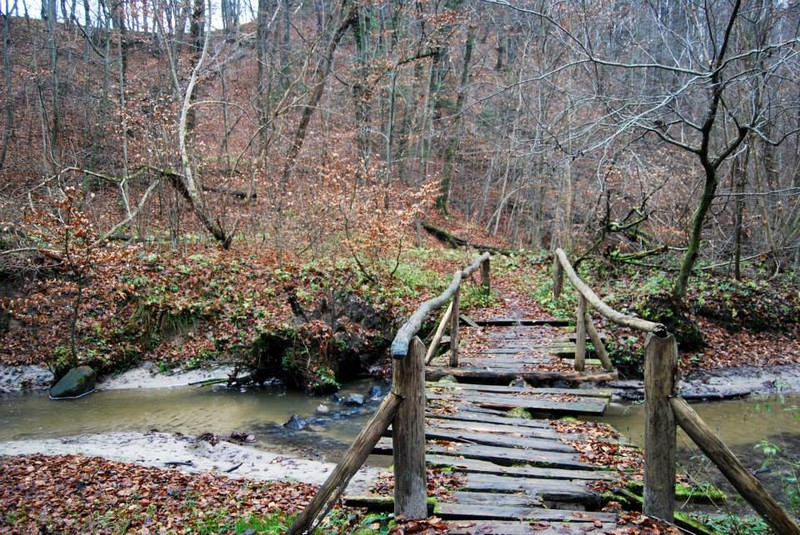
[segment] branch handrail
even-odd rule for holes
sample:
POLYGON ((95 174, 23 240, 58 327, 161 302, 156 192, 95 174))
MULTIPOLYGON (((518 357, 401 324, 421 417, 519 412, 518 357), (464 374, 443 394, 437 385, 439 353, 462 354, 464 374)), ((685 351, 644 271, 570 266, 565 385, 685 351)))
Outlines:
MULTIPOLYGON (((288 529, 287 535, 301 535, 309 532, 320 517, 324 517, 335 499, 339 497, 355 473, 363 464, 383 433, 392 425, 394 466, 402 468, 395 471, 395 515, 411 518, 425 517, 427 513, 427 484, 425 472, 425 378, 426 346, 416 335, 427 315, 444 305, 448 300, 453 299, 451 311, 455 327, 452 344, 457 346, 458 298, 460 284, 476 270, 481 268, 481 284, 488 293, 490 253, 485 252, 466 268, 455 272, 450 286, 440 295, 423 303, 398 331, 392 344, 393 368, 392 388, 373 417, 365 426, 316 495, 288 529)), ((451 348, 456 356, 458 348, 451 348)))
POLYGON ((463 280, 481 267, 484 262, 490 260, 490 253, 486 252, 480 256, 469 266, 462 270, 455 272, 450 285, 442 294, 427 301, 421 305, 417 309, 401 327, 394 339, 391 348, 392 358, 401 359, 407 356, 410 341, 420 329, 424 320, 428 315, 444 305, 453 296, 463 280))
MULTIPOLYGON (((555 252, 557 260, 557 264, 567 276, 574 287, 602 316, 617 324, 653 334, 661 338, 667 337, 668 333, 667 329, 663 324, 650 321, 624 314, 613 309, 600 299, 591 288, 588 287, 577 275, 567 257, 566 253, 559 247, 555 252)), ((556 271, 558 274, 558 266, 556 271)))

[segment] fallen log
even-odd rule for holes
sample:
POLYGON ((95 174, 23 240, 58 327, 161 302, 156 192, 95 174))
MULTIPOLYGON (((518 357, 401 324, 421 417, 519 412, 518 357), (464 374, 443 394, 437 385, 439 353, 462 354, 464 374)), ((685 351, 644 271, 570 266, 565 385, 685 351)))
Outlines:
POLYGON ((482 244, 474 243, 454 235, 446 230, 428 223, 422 223, 423 228, 429 233, 441 241, 449 245, 453 248, 468 247, 483 251, 487 251, 496 254, 501 254, 507 256, 516 253, 512 249, 508 249, 482 244))

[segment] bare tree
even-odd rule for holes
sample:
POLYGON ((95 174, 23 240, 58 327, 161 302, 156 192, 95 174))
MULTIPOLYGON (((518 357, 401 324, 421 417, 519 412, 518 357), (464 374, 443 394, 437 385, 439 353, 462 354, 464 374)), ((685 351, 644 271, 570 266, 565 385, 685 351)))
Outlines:
MULTIPOLYGON (((236 223, 230 231, 224 228, 219 218, 213 218, 206 205, 201 186, 198 183, 188 138, 191 130, 190 117, 192 113, 194 92, 200 75, 204 68, 207 57, 211 33, 200 28, 207 23, 194 20, 197 27, 192 33, 203 36, 202 45, 185 88, 181 84, 178 73, 178 64, 172 48, 167 44, 165 45, 170 65, 170 72, 176 93, 181 103, 178 121, 178 144, 182 170, 180 174, 168 172, 164 173, 179 193, 185 198, 197 218, 208 232, 226 248, 230 246, 236 231, 236 223)), ((166 41, 166 36, 158 20, 161 39, 166 41)), ((210 15, 210 9, 202 11, 202 15, 206 20, 210 15)))
MULTIPOLYGON (((555 28, 567 54, 553 73, 570 72, 584 81, 573 93, 574 99, 593 105, 580 113, 581 123, 562 143, 570 142, 581 154, 601 152, 621 143, 653 138, 694 158, 702 173, 701 189, 691 222, 685 251, 672 290, 673 303, 679 308, 686 293, 688 281, 697 262, 707 217, 732 158, 747 140, 758 139, 773 147, 798 133, 796 127, 767 133, 767 126, 774 124, 768 113, 778 102, 768 103, 766 95, 781 89, 796 67, 800 42, 796 34, 782 35, 776 31, 781 18, 773 2, 711 1, 702 4, 656 0, 637 4, 636 17, 619 18, 616 3, 604 4, 569 3, 551 7, 551 11, 527 7, 503 0, 487 1, 541 19, 555 28), (615 13, 613 32, 627 32, 625 46, 602 32, 615 13), (574 16, 574 23, 564 23, 565 9, 574 16), (650 15, 644 24, 641 13, 650 15)), ((532 83, 555 75, 532 77, 532 83)))

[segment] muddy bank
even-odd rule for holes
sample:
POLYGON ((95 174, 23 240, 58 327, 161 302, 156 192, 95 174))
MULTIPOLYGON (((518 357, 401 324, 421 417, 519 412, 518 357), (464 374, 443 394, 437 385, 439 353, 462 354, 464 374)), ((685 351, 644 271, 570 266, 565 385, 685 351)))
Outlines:
MULTIPOLYGON (((691 400, 704 400, 727 399, 751 395, 759 395, 800 393, 800 365, 793 364, 773 367, 767 369, 752 367, 725 368, 712 371, 696 371, 680 379, 679 392, 685 398, 691 400)), ((609 383, 607 386, 613 389, 617 397, 624 400, 641 400, 644 396, 643 380, 622 380, 609 383)))
MULTIPOLYGON (((84 435, 58 439, 23 440, 0 443, 0 455, 26 455, 36 453, 50 455, 75 454, 100 457, 115 461, 129 462, 161 468, 176 468, 189 473, 212 472, 233 477, 244 477, 259 480, 287 480, 318 484, 322 484, 336 465, 267 451, 223 441, 215 442, 192 436, 154 432, 142 434, 126 432, 84 435)), ((360 492, 370 485, 381 470, 376 468, 364 467, 354 477, 348 488, 349 493, 360 492)))

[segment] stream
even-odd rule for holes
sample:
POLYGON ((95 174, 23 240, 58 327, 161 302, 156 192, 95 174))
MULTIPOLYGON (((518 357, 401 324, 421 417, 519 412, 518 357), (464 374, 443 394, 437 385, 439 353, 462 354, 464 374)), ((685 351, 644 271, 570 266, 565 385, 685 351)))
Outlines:
POLYGON ((376 408, 380 400, 369 400, 367 394, 372 386, 387 387, 370 380, 348 383, 339 394, 342 398, 351 393, 364 395, 364 406, 352 406, 337 402, 331 396, 312 397, 277 386, 243 390, 228 390, 221 385, 202 387, 191 386, 153 389, 101 390, 89 396, 75 400, 52 401, 42 392, 0 394, 0 443, 15 440, 52 439, 76 435, 112 432, 147 432, 152 430, 190 435, 209 433, 225 438, 235 431, 255 436, 254 447, 316 459, 336 462, 376 408), (307 421, 308 426, 301 430, 289 429, 283 426, 295 414, 307 421), (326 414, 319 414, 316 408, 324 404, 330 411, 326 414))

